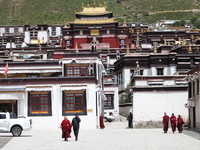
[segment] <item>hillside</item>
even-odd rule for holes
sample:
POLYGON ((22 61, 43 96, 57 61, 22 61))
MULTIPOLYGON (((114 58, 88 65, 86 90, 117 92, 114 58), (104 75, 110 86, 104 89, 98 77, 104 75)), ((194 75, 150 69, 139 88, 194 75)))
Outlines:
MULTIPOLYGON (((95 0, 0 0, 0 7, 1 5, 0 14, 0 25, 13 25, 36 24, 46 23, 49 24, 64 24, 75 19, 75 11, 82 11, 82 3, 84 6, 88 5, 93 6, 95 0)), ((176 10, 183 10, 200 9, 200 0, 176 0, 176 3, 174 3, 174 0, 106 0, 96 0, 96 6, 100 6, 101 3, 103 6, 106 1, 107 10, 114 12, 114 16, 117 20, 121 21, 125 20, 122 18, 126 17, 127 22, 139 22, 141 21, 147 23, 151 23, 160 20, 164 19, 168 19, 183 20, 190 19, 195 16, 199 17, 199 13, 195 13, 190 11, 182 12, 173 12, 176 10), (159 11, 172 11, 170 12, 161 12, 159 11)))

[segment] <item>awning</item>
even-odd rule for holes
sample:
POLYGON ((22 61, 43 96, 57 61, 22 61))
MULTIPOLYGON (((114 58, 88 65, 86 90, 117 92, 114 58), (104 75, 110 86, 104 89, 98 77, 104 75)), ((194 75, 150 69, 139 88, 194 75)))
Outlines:
POLYGON ((151 41, 161 41, 161 39, 151 39, 151 41))
POLYGON ((166 39, 166 41, 174 41, 174 39, 166 39))
POLYGON ((23 91, 24 93, 25 89, 26 88, 0 88, 0 92, 9 92, 7 91, 12 92, 16 92, 23 91))
POLYGON ((129 36, 125 35, 118 35, 117 38, 121 39, 125 39, 129 36))

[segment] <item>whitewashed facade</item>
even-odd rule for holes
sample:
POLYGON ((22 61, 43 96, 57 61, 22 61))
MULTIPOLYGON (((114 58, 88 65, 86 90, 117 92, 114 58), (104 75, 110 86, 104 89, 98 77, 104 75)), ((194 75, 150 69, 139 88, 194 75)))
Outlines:
POLYGON ((189 110, 189 126, 194 129, 196 129, 195 128, 199 130, 200 128, 200 96, 200 87, 199 89, 200 81, 200 65, 198 65, 190 71, 188 73, 187 79, 189 84, 188 93, 188 101, 187 106, 189 110))
MULTIPOLYGON (((105 71, 102 63, 97 54, 93 54, 92 56, 88 57, 83 57, 79 54, 80 57, 67 58, 63 58, 62 60, 51 60, 51 62, 38 60, 38 63, 42 63, 39 67, 36 62, 28 67, 21 65, 17 66, 14 62, 9 63, 9 73, 12 74, 41 74, 36 76, 12 78, 1 78, 0 89, 0 103, 10 103, 11 106, 10 111, 16 112, 18 116, 24 116, 32 119, 34 129, 55 129, 59 128, 60 124, 63 119, 63 116, 67 116, 70 121, 73 118, 75 113, 79 113, 81 120, 81 129, 94 129, 99 127, 99 117, 102 112, 103 114, 103 105, 106 98, 102 88, 102 76, 105 71), (69 93, 81 93, 83 100, 80 102, 84 104, 84 110, 79 112, 75 112, 74 110, 66 110, 67 104, 65 107, 65 101, 66 101, 64 96, 69 93), (44 109, 49 112, 45 114, 44 110, 40 115, 37 111, 33 111, 33 105, 30 104, 31 100, 30 96, 39 93, 45 95, 49 94, 48 110, 44 109), (66 77, 66 72, 65 65, 70 66, 75 63, 79 66, 83 66, 88 67, 88 64, 93 65, 87 69, 92 72, 88 76, 66 77), (61 73, 61 76, 53 77, 44 77, 46 75, 55 73, 61 73), (48 66, 43 66, 46 62, 48 66), (58 63, 54 65, 54 61, 58 63)), ((1 74, 3 74, 5 67, 1 67, 0 70, 1 74)), ((118 105, 115 104, 117 110, 118 105)), ((27 66, 30 63, 26 63, 27 66)), ((0 110, 1 111, 7 111, 5 110, 0 110)))

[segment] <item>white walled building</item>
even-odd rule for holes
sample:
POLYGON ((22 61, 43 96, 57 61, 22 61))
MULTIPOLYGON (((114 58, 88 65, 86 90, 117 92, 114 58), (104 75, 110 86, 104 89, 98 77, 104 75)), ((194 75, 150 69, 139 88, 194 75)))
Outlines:
POLYGON ((132 100, 132 108, 134 125, 136 126, 143 124, 142 127, 148 126, 149 122, 153 122, 156 127, 162 127, 162 118, 165 111, 170 117, 173 112, 176 116, 181 115, 185 121, 188 121, 188 109, 184 107, 187 102, 186 98, 188 94, 187 91, 188 84, 184 79, 185 75, 179 75, 179 71, 176 65, 176 53, 164 53, 166 54, 158 53, 142 53, 138 54, 132 53, 133 54, 126 55, 115 62, 115 73, 117 82, 119 85, 119 95, 122 94, 127 85, 131 83, 132 100))
POLYGON ((187 98, 188 94, 187 89, 187 84, 186 82, 182 80, 185 76, 163 76, 162 79, 157 76, 135 76, 134 79, 134 86, 132 87, 133 91, 132 93, 133 97, 132 103, 133 107, 133 120, 135 124, 137 124, 143 122, 147 122, 151 121, 161 123, 164 112, 166 112, 170 117, 173 112, 176 116, 181 115, 187 123, 188 119, 188 109, 184 106, 187 102, 186 96, 187 98))
POLYGON ((188 102, 187 106, 189 110, 189 126, 194 129, 200 129, 200 90, 199 86, 200 84, 200 64, 197 65, 192 69, 188 72, 188 75, 186 79, 187 79, 189 84, 188 93, 188 102))
POLYGON ((62 60, 41 60, 26 62, 9 62, 9 74, 9 78, 4 78, 2 74, 3 74, 5 67, 5 63, 0 64, 1 79, 0 86, 0 111, 8 111, 13 112, 18 116, 25 116, 33 119, 33 129, 57 129, 63 119, 63 116, 68 116, 69 120, 71 120, 77 112, 81 119, 81 129, 94 129, 99 127, 99 117, 103 110, 102 107, 106 98, 102 88, 102 73, 105 72, 103 65, 99 58, 97 53, 65 53, 62 60))
POLYGON ((115 83, 113 78, 112 75, 104 75, 104 91, 106 98, 106 100, 104 100, 104 112, 108 113, 111 112, 114 114, 116 120, 120 119, 119 118, 119 102, 118 89, 118 85, 115 83))

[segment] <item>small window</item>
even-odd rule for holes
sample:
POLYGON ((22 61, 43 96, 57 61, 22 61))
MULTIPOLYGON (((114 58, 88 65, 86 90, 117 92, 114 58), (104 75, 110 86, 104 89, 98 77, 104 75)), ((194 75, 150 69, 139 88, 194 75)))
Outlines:
POLYGON ((53 56, 54 52, 52 51, 48 51, 47 54, 47 58, 53 58, 53 56))
POLYGON ((121 39, 120 42, 120 44, 125 44, 125 40, 123 39, 121 39))
POLYGON ((56 27, 52 27, 52 31, 56 31, 56 27))
POLYGON ((5 32, 8 33, 9 33, 9 28, 5 28, 5 32))
POLYGON ((56 36, 56 31, 52 31, 52 36, 56 36))
POLYGON ((86 76, 93 75, 94 73, 94 66, 89 65, 81 66, 75 65, 73 66, 66 66, 66 69, 65 76, 69 76, 67 77, 72 76, 70 77, 75 76, 86 76))
POLYGON ((18 33, 19 32, 19 28, 14 28, 14 33, 18 33))
POLYGON ((142 75, 143 75, 143 70, 139 70, 139 74, 142 75))
POLYGON ((66 42, 66 45, 70 45, 71 43, 70 39, 69 41, 68 39, 66 42))
POLYGON ((6 119, 6 114, 0 114, 0 119, 6 119))
POLYGON ((104 100, 104 108, 107 109, 114 109, 114 94, 106 94, 106 98, 108 99, 104 100))
POLYGON ((157 68, 157 75, 163 75, 163 70, 165 69, 161 68, 157 68))

